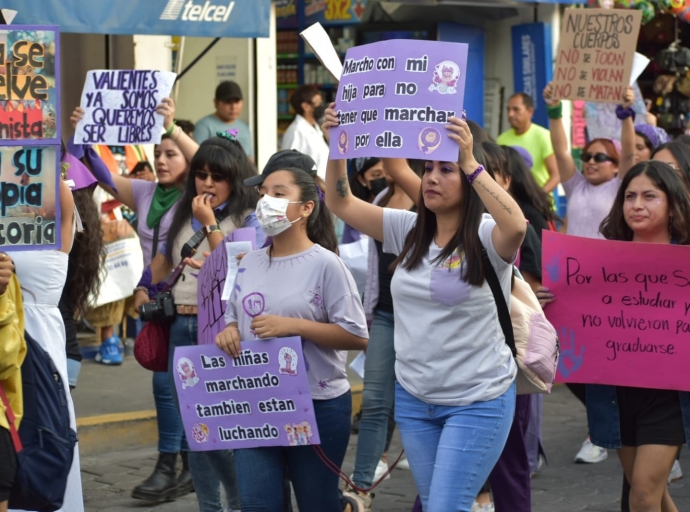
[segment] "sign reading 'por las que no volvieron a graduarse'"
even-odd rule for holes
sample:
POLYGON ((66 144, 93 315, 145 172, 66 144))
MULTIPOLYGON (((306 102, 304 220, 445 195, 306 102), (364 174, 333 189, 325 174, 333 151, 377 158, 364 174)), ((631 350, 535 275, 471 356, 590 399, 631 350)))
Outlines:
POLYGON ((612 9, 578 9, 571 8, 566 9, 561 28, 560 39, 553 82, 553 98, 561 99, 619 103, 630 82, 642 17, 642 12, 638 10, 612 9))
POLYGON ((240 357, 233 358, 214 345, 183 346, 175 349, 173 370, 183 424, 191 450, 202 451, 273 446, 300 446, 320 444, 300 337, 242 341, 240 357))
POLYGON ((60 177, 59 68, 59 29, 55 26, 14 25, 0 30, 0 248, 15 250, 59 249, 61 245, 59 190, 60 177))
POLYGON ((156 107, 160 104, 162 99, 170 95, 176 77, 176 73, 154 70, 91 70, 87 74, 80 105, 85 111, 84 118, 78 123, 75 135, 75 144, 133 145, 160 142, 163 132, 163 116, 156 112, 156 107))
POLYGON ((461 117, 465 87, 468 50, 468 44, 412 40, 393 40, 350 48, 347 53, 336 99, 336 106, 341 124, 330 132, 330 159, 347 159, 361 157, 390 157, 458 161, 458 144, 448 137, 446 127, 449 117, 461 117))
POLYGON ((690 391, 690 374, 686 368, 690 356, 690 270, 687 263, 690 257, 690 247, 667 244, 648 244, 580 238, 551 232, 543 235, 543 282, 557 298, 545 308, 545 313, 559 333, 561 350, 558 366, 557 381, 690 391))

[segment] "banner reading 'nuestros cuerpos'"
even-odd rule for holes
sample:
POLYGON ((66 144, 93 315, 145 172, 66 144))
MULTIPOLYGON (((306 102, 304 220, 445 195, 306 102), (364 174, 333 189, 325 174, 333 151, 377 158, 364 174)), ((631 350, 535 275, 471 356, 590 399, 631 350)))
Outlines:
POLYGON ((345 159, 374 156, 458 161, 458 144, 448 137, 445 127, 450 117, 460 117, 463 107, 468 49, 468 44, 412 40, 396 40, 375 43, 352 48, 347 53, 336 99, 341 126, 332 129, 330 137, 330 158, 345 159))

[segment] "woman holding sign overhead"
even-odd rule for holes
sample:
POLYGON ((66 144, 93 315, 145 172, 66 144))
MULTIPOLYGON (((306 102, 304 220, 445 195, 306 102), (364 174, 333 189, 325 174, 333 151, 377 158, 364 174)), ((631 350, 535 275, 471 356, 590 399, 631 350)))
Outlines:
MULTIPOLYGON (((353 197, 349 190, 344 160, 330 160, 327 172, 327 204, 336 215, 355 228, 382 242, 384 251, 397 255, 391 289, 395 308, 396 394, 396 420, 425 512, 470 511, 474 500, 502 452, 515 414, 516 395, 515 380, 517 368, 500 326, 494 298, 485 277, 487 261, 494 268, 508 302, 513 263, 525 235, 527 223, 517 203, 485 171, 485 153, 475 143, 465 120, 451 118, 447 133, 460 147, 459 162, 426 161, 417 213, 380 208, 353 197)), ((333 106, 327 110, 325 128, 330 129, 339 125, 333 106)))
MULTIPOLYGON (((272 156, 261 175, 245 180, 245 186, 257 188, 261 197, 257 205, 257 217, 264 232, 273 239, 270 246, 250 253, 241 261, 240 268, 226 312, 227 327, 217 336, 216 345, 235 358, 241 353, 241 340, 265 339, 301 335, 306 367, 323 454, 338 468, 342 465, 349 441, 352 401, 346 370, 346 351, 366 349, 368 335, 365 315, 353 277, 336 252, 338 246, 331 213, 325 206, 321 180, 317 176, 317 167, 312 158, 294 150, 284 150, 272 156)), ((282 447, 251 448, 236 450, 236 464, 243 512, 281 512, 286 504, 283 499, 283 479, 287 467, 300 511, 342 512, 337 475, 326 466, 312 446, 282 447)))

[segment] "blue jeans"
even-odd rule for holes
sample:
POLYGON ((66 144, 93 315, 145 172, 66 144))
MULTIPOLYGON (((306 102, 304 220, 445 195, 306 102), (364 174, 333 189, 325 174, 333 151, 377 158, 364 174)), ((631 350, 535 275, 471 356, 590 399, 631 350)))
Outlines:
POLYGON ((495 399, 484 402, 477 402, 467 406, 453 407, 428 404, 411 395, 396 382, 395 418, 402 437, 402 441, 425 512, 470 512, 473 503, 492 470, 503 450, 515 415, 516 393, 515 383, 502 395, 495 399))
POLYGON ((171 381, 167 372, 153 372, 152 384, 157 416, 158 436, 158 451, 164 453, 175 453, 189 450, 178 408, 173 397, 173 393, 171 389, 171 381))
MULTIPOLYGON (((243 512, 282 512, 284 499, 284 472, 287 471, 293 487, 299 510, 306 512, 342 512, 338 483, 339 479, 318 457, 312 446, 301 447, 275 447, 240 449, 235 451, 236 464, 243 512)), ((341 468, 346 452, 350 434, 352 401, 350 391, 338 397, 328 400, 314 400, 314 410, 323 452, 332 462, 341 468)))
POLYGON ((395 380, 394 317, 393 313, 376 310, 371 325, 369 342, 366 352, 364 380, 364 388, 362 398, 362 413, 359 430, 353 482, 360 488, 368 488, 372 485, 376 467, 385 450, 389 419, 393 407, 395 395, 395 380))
MULTIPOLYGON (((232 509, 239 510, 240 506, 235 473, 234 455, 230 449, 204 452, 189 452, 189 465, 197 497, 200 512, 223 512, 220 494, 220 483, 222 482, 228 496, 229 504, 232 509)), ((170 333, 168 372, 170 387, 179 418, 179 404, 174 380, 173 365, 174 349, 179 346, 196 345, 198 336, 198 324, 196 315, 177 315, 171 326, 170 333)))

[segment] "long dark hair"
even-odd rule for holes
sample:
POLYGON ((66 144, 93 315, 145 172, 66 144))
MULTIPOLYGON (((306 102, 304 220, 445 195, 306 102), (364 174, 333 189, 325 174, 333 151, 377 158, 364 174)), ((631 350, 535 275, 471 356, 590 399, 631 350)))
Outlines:
MULTIPOLYGON (((461 221, 454 236, 442 250, 439 256, 435 259, 434 263, 444 261, 450 257, 456 249, 465 252, 466 272, 461 275, 461 279, 471 285, 480 286, 484 283, 485 275, 482 254, 482 245, 480 241, 478 231, 485 208, 483 203, 476 191, 469 184, 465 174, 461 171, 461 204, 457 213, 461 221)), ((408 234, 403 249, 398 257, 391 266, 392 270, 400 263, 404 269, 411 270, 418 267, 428 252, 429 248, 437 229, 437 222, 435 213, 428 209, 424 203, 424 198, 420 187, 417 216, 417 221, 414 228, 408 234)), ((473 152, 475 160, 489 170, 486 154, 480 145, 474 143, 473 152)))
MULTIPOLYGON (((289 169, 287 170, 292 176, 293 183, 300 189, 300 201, 305 202, 311 201, 314 202, 314 208, 306 223, 307 236, 312 242, 320 245, 328 250, 338 254, 338 242, 333 221, 333 216, 327 207, 323 199, 325 191, 325 185, 321 179, 316 176, 312 176, 306 172, 298 169, 289 169)), ((269 250, 269 254, 272 249, 272 245, 269 250)))
POLYGON ((690 201, 687 188, 678 174, 671 166, 665 163, 652 160, 638 163, 628 171, 623 180, 609 215, 604 219, 600 226, 600 232, 607 240, 632 241, 634 233, 625 220, 624 205, 626 191, 632 180, 640 176, 645 175, 653 182, 655 186, 666 194, 669 211, 672 215, 671 236, 681 245, 690 245, 690 201))
POLYGON ((190 175, 187 181, 169 230, 166 246, 167 257, 172 260, 173 248, 176 239, 192 215, 192 203, 197 194, 194 176, 195 171, 200 170, 223 175, 231 187, 231 195, 225 210, 236 225, 241 227, 244 221, 244 212, 249 209, 255 209, 258 198, 258 194, 254 187, 245 187, 242 181, 256 175, 256 171, 239 143, 223 137, 212 137, 201 144, 190 164, 190 175))
POLYGON ((73 191, 72 195, 84 229, 75 234, 72 248, 69 254, 67 275, 64 289, 66 299, 77 314, 82 315, 86 312, 90 295, 97 296, 100 289, 101 282, 100 269, 106 254, 100 213, 92 196, 97 184, 93 184, 89 187, 73 191))
POLYGON ((509 192, 516 202, 531 204, 544 218, 547 222, 558 222, 560 219, 553 209, 551 196, 540 187, 537 182, 532 173, 528 168, 519 152, 509 146, 501 146, 506 156, 508 163, 508 176, 503 176, 510 178, 509 192))
POLYGON ((690 187, 690 147, 677 139, 659 146, 652 152, 652 160, 661 150, 668 150, 677 162, 680 168, 679 168, 686 186, 690 187))

